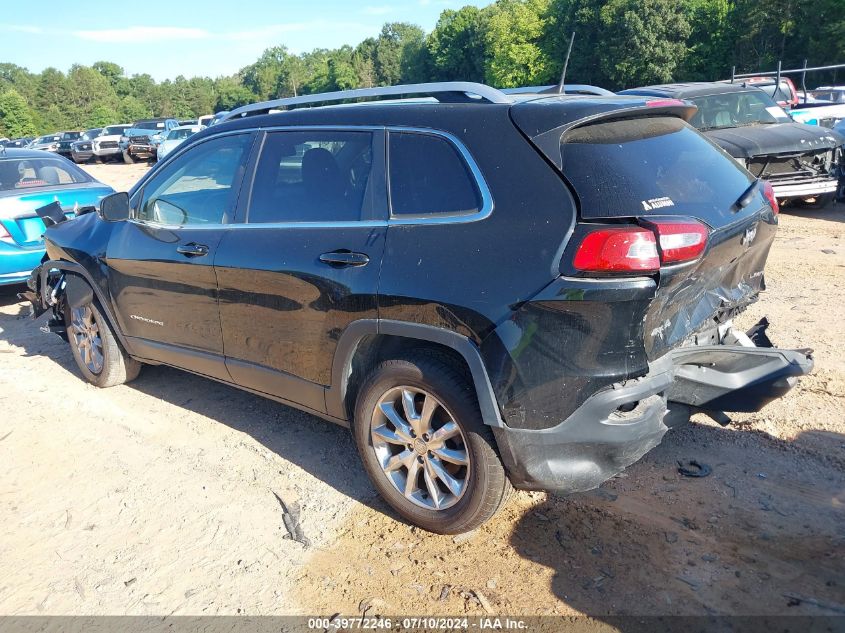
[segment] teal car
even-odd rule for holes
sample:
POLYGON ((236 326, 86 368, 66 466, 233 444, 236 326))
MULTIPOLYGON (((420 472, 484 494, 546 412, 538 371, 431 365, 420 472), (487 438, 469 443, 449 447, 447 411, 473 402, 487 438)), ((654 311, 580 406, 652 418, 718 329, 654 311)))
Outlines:
POLYGON ((40 265, 44 252, 43 233, 46 227, 35 211, 39 208, 55 202, 59 203, 68 219, 74 217, 79 210, 85 207, 96 206, 103 197, 114 192, 112 188, 94 179, 67 159, 45 151, 18 149, 0 150, 0 286, 25 282, 33 269, 40 265))

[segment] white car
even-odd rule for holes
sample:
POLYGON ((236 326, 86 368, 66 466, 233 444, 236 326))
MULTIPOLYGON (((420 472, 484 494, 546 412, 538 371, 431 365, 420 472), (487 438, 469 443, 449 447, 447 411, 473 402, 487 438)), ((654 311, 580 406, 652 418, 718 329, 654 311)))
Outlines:
POLYGON ((117 124, 104 127, 99 135, 92 142, 92 153, 96 161, 100 162, 105 159, 115 157, 121 157, 122 153, 119 144, 120 139, 125 130, 131 127, 131 124, 117 124))
POLYGON ((845 86, 823 86, 809 92, 809 96, 814 99, 816 103, 808 103, 801 105, 790 111, 790 116, 798 122, 813 125, 818 125, 831 128, 835 127, 840 121, 845 120, 845 86))
POLYGON ((159 161, 163 159, 172 151, 193 134, 204 128, 200 125, 193 125, 189 126, 180 126, 172 129, 158 146, 157 151, 157 158, 159 161))
POLYGON ((198 125, 202 128, 208 127, 211 123, 214 117, 213 113, 208 115, 203 115, 198 118, 198 125))

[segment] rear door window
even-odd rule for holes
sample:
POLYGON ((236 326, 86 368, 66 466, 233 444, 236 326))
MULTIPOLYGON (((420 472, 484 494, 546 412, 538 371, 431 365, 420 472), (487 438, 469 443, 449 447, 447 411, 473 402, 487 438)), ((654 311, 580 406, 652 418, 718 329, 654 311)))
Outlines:
POLYGON ((723 224, 722 218, 728 216, 735 202, 753 181, 753 177, 721 150, 681 119, 673 117, 649 117, 602 122, 577 128, 562 136, 561 149, 564 174, 575 190, 580 201, 582 218, 605 218, 650 215, 683 215, 697 217, 709 223, 723 224))
POLYGON ((283 131, 269 133, 264 142, 256 170, 247 217, 247 223, 345 222, 362 220, 372 206, 373 133, 365 131, 283 131))
POLYGON ((480 210, 481 198, 476 181, 466 162, 453 144, 443 137, 422 133, 391 131, 389 139, 389 176, 391 211, 393 216, 419 216, 472 214, 480 210))

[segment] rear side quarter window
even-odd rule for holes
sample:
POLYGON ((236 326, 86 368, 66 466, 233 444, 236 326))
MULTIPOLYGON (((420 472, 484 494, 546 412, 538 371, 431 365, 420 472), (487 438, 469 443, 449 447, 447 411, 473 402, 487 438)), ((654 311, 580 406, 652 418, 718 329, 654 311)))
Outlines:
POLYGON ((391 131, 389 137, 389 178, 391 213, 394 217, 462 216, 480 212, 482 205, 482 199, 476 179, 458 148, 446 138, 437 135, 418 132, 399 132, 391 131))

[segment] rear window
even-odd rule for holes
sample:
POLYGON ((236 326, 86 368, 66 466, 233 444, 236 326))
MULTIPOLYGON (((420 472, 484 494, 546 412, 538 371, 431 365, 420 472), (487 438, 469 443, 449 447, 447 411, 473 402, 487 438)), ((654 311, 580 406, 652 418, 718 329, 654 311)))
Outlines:
POLYGON ((563 171, 580 199, 582 217, 603 218, 649 215, 688 215, 706 220, 724 215, 754 179, 733 160, 681 119, 673 117, 652 117, 602 122, 577 128, 564 135, 561 144, 563 171))
POLYGON ((465 214, 479 211, 481 203, 480 195, 474 178, 464 160, 452 143, 441 137, 423 133, 390 132, 389 151, 389 174, 391 210, 393 216, 424 216, 436 214, 465 214))
POLYGON ((135 126, 136 129, 161 129, 165 127, 164 121, 140 121, 135 126))
POLYGON ((0 191, 21 190, 90 182, 90 178, 83 172, 72 165, 65 162, 50 158, 42 158, 30 159, 25 159, 0 161, 0 191))

